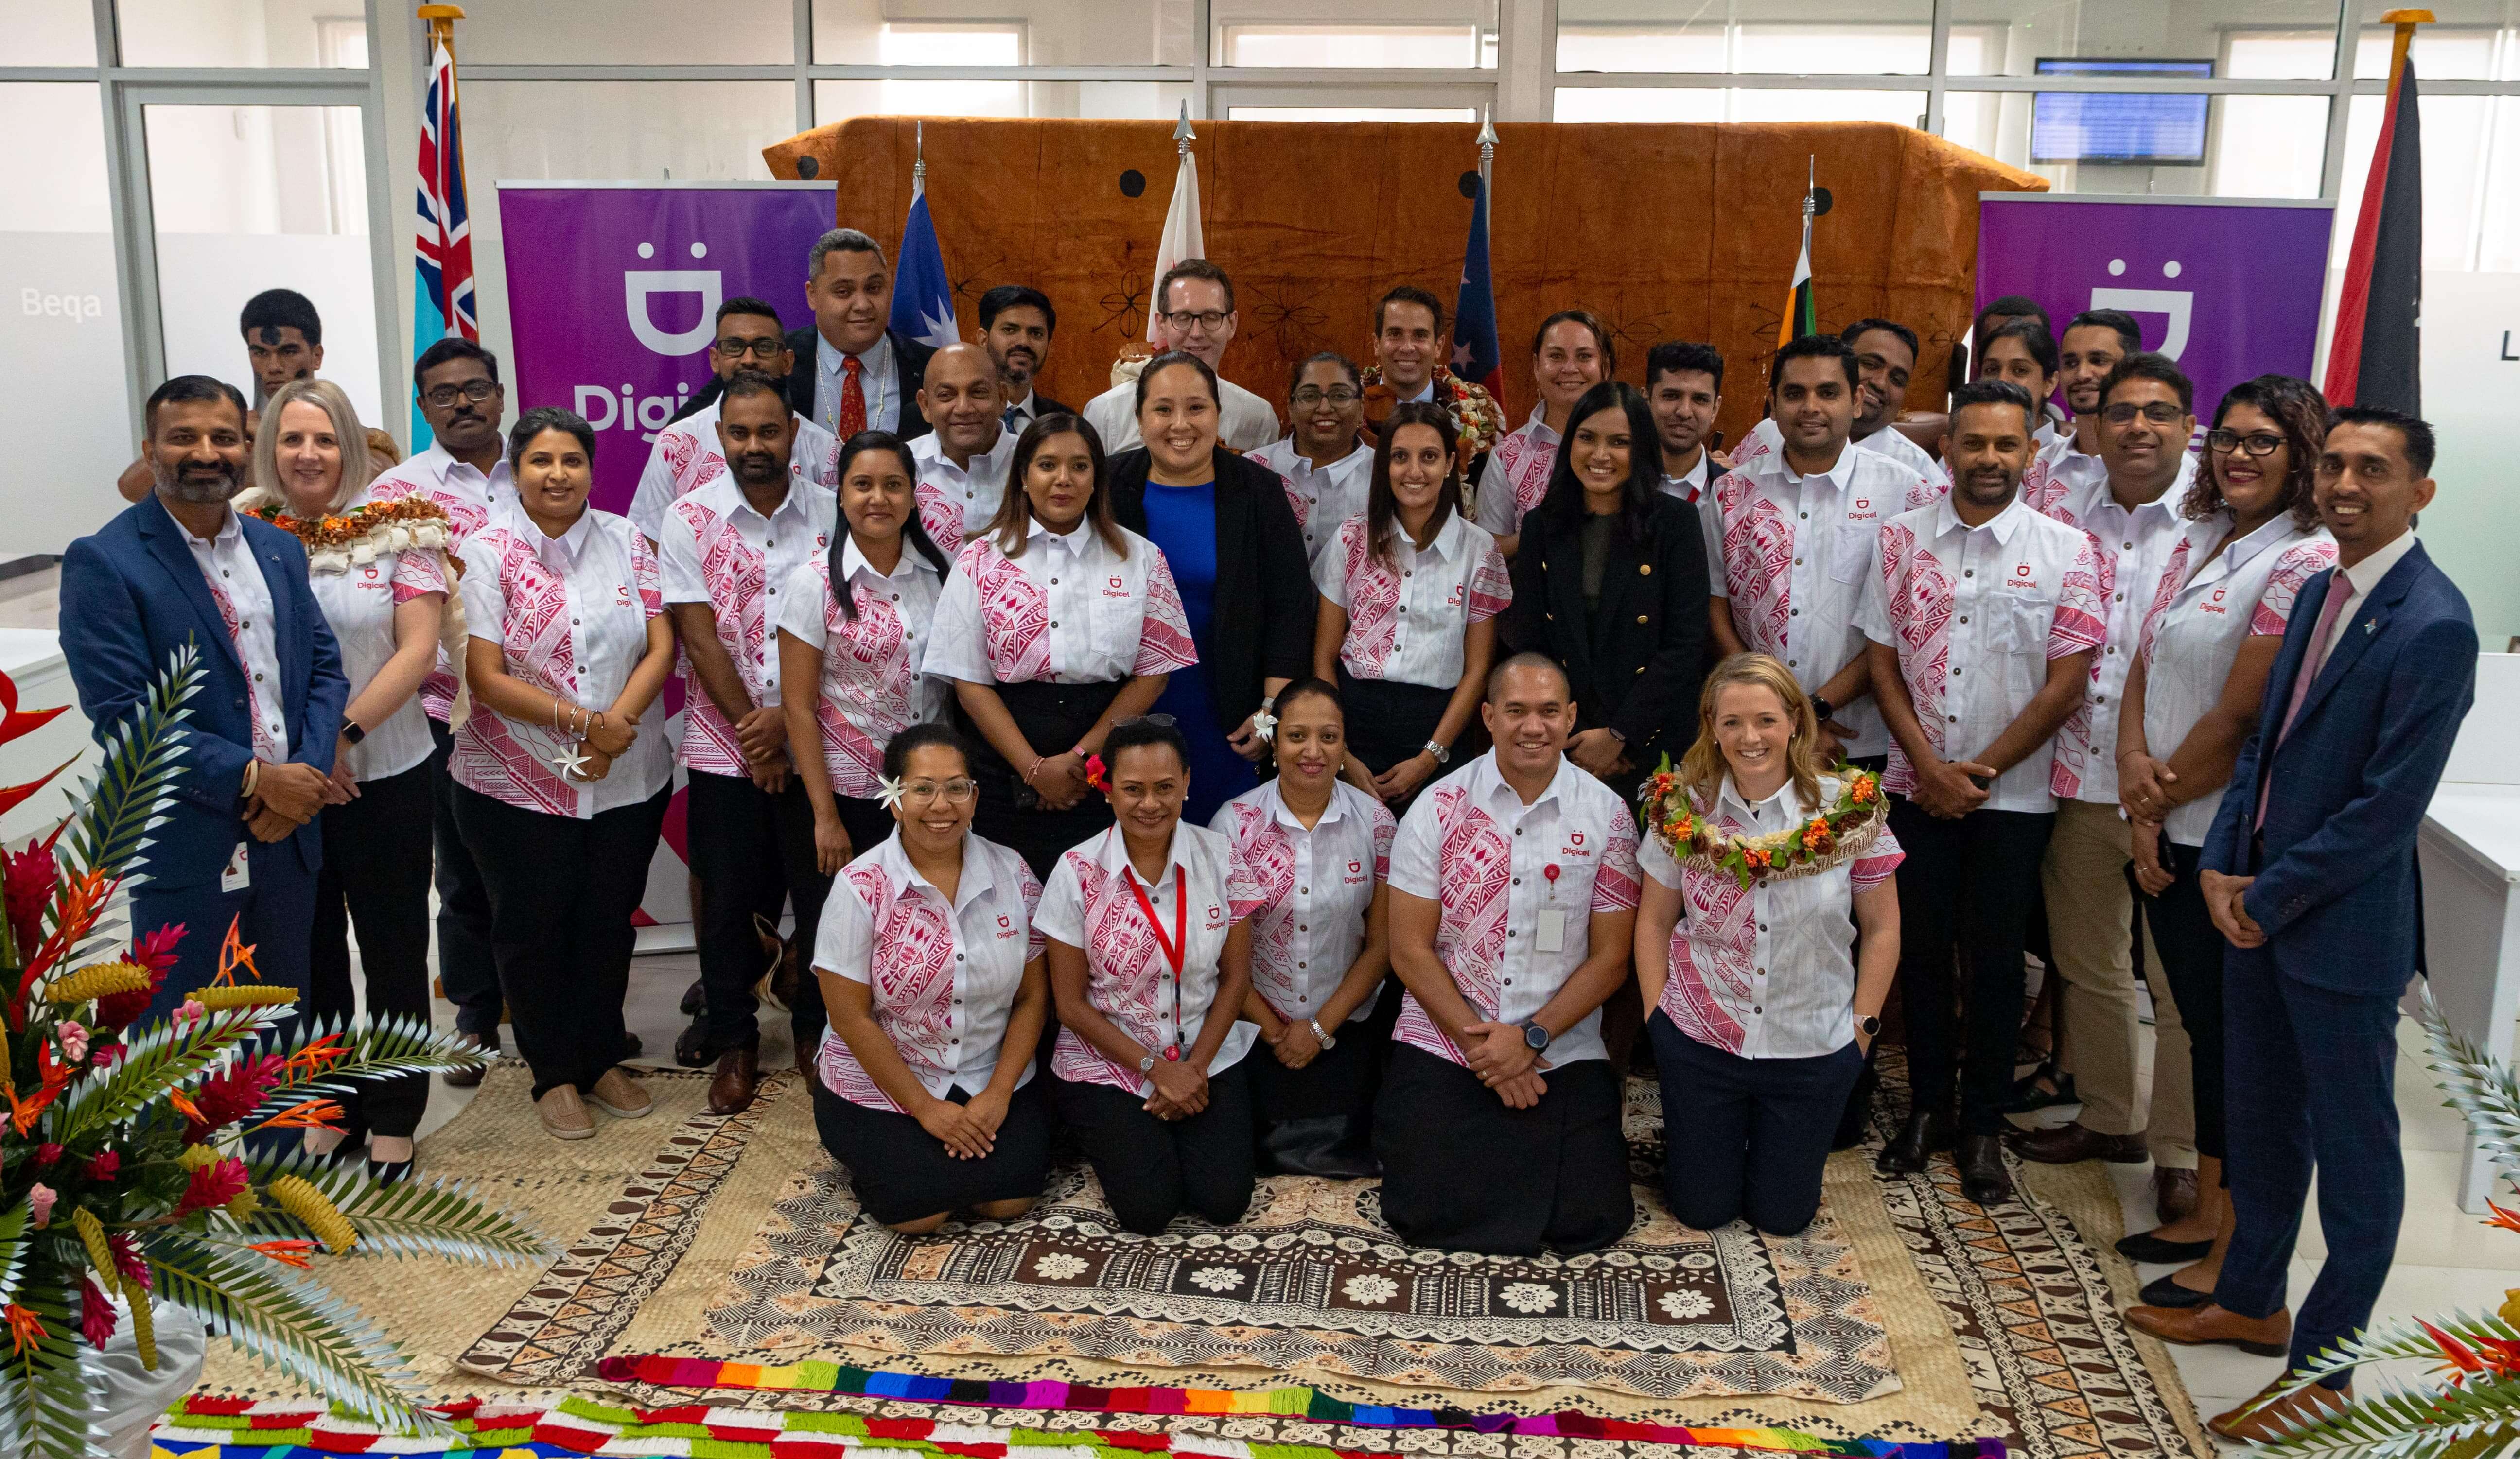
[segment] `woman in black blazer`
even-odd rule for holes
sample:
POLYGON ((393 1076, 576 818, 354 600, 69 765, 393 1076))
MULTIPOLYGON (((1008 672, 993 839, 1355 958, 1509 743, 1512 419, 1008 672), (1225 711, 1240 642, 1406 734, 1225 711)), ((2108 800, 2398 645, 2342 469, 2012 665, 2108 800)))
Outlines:
POLYGON ((1578 729, 1567 749, 1573 761, 1630 798, 1666 748, 1685 748, 1693 732, 1708 629, 1708 572, 1700 524, 1690 508, 1658 490, 1662 466, 1657 433, 1643 396, 1625 382, 1603 381, 1578 398, 1543 501, 1526 515, 1511 571, 1513 597, 1502 628, 1506 649, 1548 653, 1565 667, 1578 704, 1578 729))
POLYGON ((1278 473, 1218 445, 1218 388, 1213 371, 1195 355, 1171 351, 1150 360, 1138 380, 1139 424, 1146 444, 1111 458, 1109 488, 1115 519, 1162 548, 1181 596, 1199 662, 1174 673, 1155 710, 1173 715, 1191 747, 1191 780, 1184 819, 1203 826, 1225 802, 1257 786, 1256 767, 1271 751, 1253 723, 1287 683, 1310 673, 1317 600, 1302 536, 1278 473))

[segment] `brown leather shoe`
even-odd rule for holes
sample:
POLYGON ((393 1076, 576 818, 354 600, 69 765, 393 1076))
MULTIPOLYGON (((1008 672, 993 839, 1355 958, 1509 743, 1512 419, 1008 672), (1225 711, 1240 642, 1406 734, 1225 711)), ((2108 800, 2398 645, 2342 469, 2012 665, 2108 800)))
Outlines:
POLYGON ((2138 1163, 2148 1158, 2143 1132, 2121 1135, 2101 1134, 2076 1122, 2057 1127, 2013 1135, 2008 1142, 2022 1159, 2045 1164, 2071 1164, 2097 1158, 2117 1163, 2138 1163))
POLYGON ((2171 1224, 2184 1219, 2193 1214, 2199 1202, 2198 1176, 2194 1169, 2156 1168, 2154 1185, 2159 1224, 2171 1224))
POLYGON ((759 1078, 756 1049, 748 1047, 726 1050, 717 1061, 716 1070, 708 1090, 707 1103, 710 1113, 723 1116, 739 1113, 748 1108, 756 1098, 759 1078))
POLYGON ((2287 1355, 2292 1323, 2288 1310, 2281 1309, 2267 1318, 2250 1319, 2209 1303, 2187 1309, 2138 1305, 2126 1311, 2127 1324, 2166 1342, 2187 1346, 2228 1345, 2254 1355, 2279 1358, 2287 1355))
POLYGON ((2270 1402, 2270 1398, 2291 1380, 2278 1379, 2246 1402, 2210 1420, 2209 1427, 2217 1436, 2253 1444, 2268 1443, 2289 1430, 2324 1419, 2344 1409, 2352 1398, 2351 1383, 2340 1391, 2315 1385, 2270 1402))

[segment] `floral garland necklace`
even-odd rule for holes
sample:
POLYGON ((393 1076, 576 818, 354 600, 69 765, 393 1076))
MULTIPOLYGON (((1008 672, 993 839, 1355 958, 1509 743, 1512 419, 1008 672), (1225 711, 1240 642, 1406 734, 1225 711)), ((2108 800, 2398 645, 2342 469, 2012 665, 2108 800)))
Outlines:
MULTIPOLYGON (((1450 393, 1449 409, 1456 426, 1462 460, 1465 462, 1491 449, 1506 430, 1502 407, 1484 387, 1462 379, 1439 365, 1432 374, 1432 382, 1450 393)), ((1362 371, 1362 382, 1367 392, 1369 420, 1377 426, 1397 402, 1396 389, 1383 383, 1382 371, 1376 366, 1362 371), (1372 408, 1379 403, 1379 413, 1372 408)))
POLYGON ((338 573, 371 561, 379 555, 414 550, 433 550, 444 553, 451 569, 460 574, 463 565, 453 550, 452 524, 443 507, 417 494, 374 503, 343 512, 312 518, 289 515, 282 502, 265 493, 265 499, 245 508, 247 513, 297 536, 308 550, 310 571, 338 573))
POLYGON ((1874 843, 1886 821, 1886 801, 1872 773, 1841 766, 1836 800, 1791 827, 1748 837, 1723 830, 1693 806, 1689 792, 1666 754, 1641 793, 1643 824, 1683 865, 1704 873, 1732 875, 1744 890, 1763 883, 1821 874, 1860 856, 1874 843))

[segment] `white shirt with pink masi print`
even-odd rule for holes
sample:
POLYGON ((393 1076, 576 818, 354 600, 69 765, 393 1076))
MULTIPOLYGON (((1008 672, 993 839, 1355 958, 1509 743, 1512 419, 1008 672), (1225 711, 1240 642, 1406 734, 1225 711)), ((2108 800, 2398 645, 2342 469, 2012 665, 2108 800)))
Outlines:
POLYGON ((843 587, 851 594, 855 616, 844 615, 832 589, 828 553, 795 568, 783 595, 777 628, 822 654, 816 708, 828 772, 835 793, 860 801, 878 797, 883 748, 893 735, 915 724, 943 722, 950 686, 946 679, 921 670, 942 583, 934 564, 906 543, 891 576, 877 573, 852 540, 842 547, 843 587))
MULTIPOLYGON (((1288 810, 1275 778, 1220 807, 1210 828, 1231 840, 1261 896, 1253 914, 1251 975, 1257 993, 1282 1020, 1313 1018, 1343 982, 1367 943, 1368 917, 1375 889, 1386 880, 1397 821, 1383 802, 1344 782, 1334 782, 1328 804, 1309 830, 1288 810)), ((1370 1017, 1375 1000, 1371 990, 1347 1017, 1351 1023, 1370 1017)))
MULTIPOLYGON (((784 612, 781 598, 798 568, 827 553, 834 524, 832 497, 794 476, 784 499, 767 518, 755 509, 731 474, 726 474, 675 501, 665 511, 656 541, 664 602, 707 605, 718 641, 734 664, 747 697, 757 707, 780 704, 780 670, 775 629, 784 612)), ((686 770, 730 776, 748 775, 748 767, 733 726, 694 673, 690 678, 680 752, 686 770)))

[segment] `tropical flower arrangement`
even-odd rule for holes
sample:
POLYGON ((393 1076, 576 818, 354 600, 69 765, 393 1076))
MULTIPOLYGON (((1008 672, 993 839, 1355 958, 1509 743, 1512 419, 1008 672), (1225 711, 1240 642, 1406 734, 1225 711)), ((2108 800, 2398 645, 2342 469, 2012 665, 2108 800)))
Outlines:
MULTIPOLYGON (((2408 1359, 2433 1363, 2439 1379, 2414 1383, 2364 1380, 2350 1402, 2259 1446, 2259 1452, 2279 1455, 2385 1454, 2393 1459, 2480 1459, 2520 1449, 2520 1288, 2514 1288, 2492 1313, 2453 1313, 2435 1320, 2396 1319, 2379 1323, 2317 1356, 2290 1377, 2277 1398, 2365 1363, 2408 1359)), ((2429 1048, 2427 1062, 2450 1105, 2463 1113, 2475 1140, 2494 1158, 2500 1178, 2520 1187, 2520 1083, 2505 1065, 2452 1029, 2427 988, 2421 1019, 2429 1048)), ((2520 1233, 2520 1214, 2489 1201, 2489 1226, 2520 1233)))
MULTIPOLYGON (((142 1022, 185 936, 215 935, 181 926, 112 933, 109 905, 143 875, 150 831, 166 809, 184 746, 175 732, 202 677, 194 648, 178 651, 145 701, 104 737, 102 762, 60 827, 0 862, 0 1304, 7 1348, 0 1373, 0 1441, 10 1452, 65 1458, 92 1453, 99 1394, 81 1362, 81 1343, 102 1348, 117 1328, 116 1295, 126 1302, 141 1362, 158 1367, 152 1304, 189 1309, 206 1328, 342 1407, 388 1427, 442 1434, 444 1423, 418 1410, 418 1380, 385 1333, 303 1273, 322 1260, 430 1256, 521 1264, 550 1255, 543 1238, 462 1184, 433 1178, 378 1184, 359 1161, 338 1165, 297 1149, 297 1130, 335 1127, 352 1084, 396 1075, 477 1066, 479 1057, 463 1039, 401 1016, 338 1022, 296 1017, 294 990, 261 983, 231 923, 214 977, 166 1020, 142 1022)), ((15 685, 0 675, 0 744, 37 729, 61 711, 19 712, 15 685)), ((0 790, 0 812, 25 801, 61 769, 33 782, 0 790)))
POLYGON ((381 554, 416 550, 433 550, 446 554, 450 567, 460 574, 462 561, 454 554, 451 523, 442 506, 417 494, 372 503, 341 513, 307 519, 291 515, 273 494, 259 491, 253 499, 238 504, 247 513, 297 536, 309 551, 310 571, 338 573, 371 561, 381 554))
MULTIPOLYGON (((1450 398, 1450 411, 1457 430, 1459 459, 1464 464, 1492 448, 1505 430, 1504 411, 1496 398, 1481 385, 1465 380, 1440 365, 1433 373, 1432 379, 1450 398)), ((1379 366, 1366 368, 1362 374, 1370 420, 1377 426, 1397 401, 1396 391, 1384 383, 1379 366)))
POLYGON ((1886 800, 1873 774, 1843 765, 1834 772, 1840 787, 1834 801, 1793 827, 1746 838, 1725 832, 1692 806, 1688 788, 1666 755, 1641 790, 1642 821, 1682 864, 1700 871, 1731 873, 1745 891, 1758 883, 1819 874, 1860 855, 1873 843, 1886 821, 1886 800))

